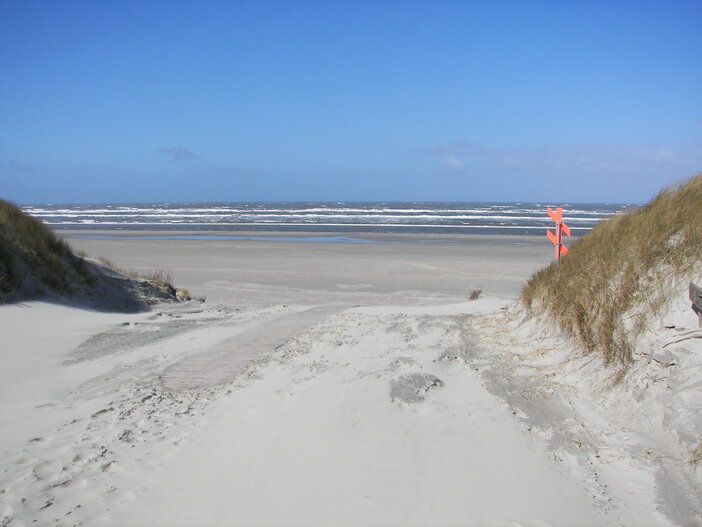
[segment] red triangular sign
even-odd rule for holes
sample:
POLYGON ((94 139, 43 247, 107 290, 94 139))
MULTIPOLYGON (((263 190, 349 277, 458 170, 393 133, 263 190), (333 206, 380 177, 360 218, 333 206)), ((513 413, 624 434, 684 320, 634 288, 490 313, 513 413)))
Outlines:
POLYGON ((557 208, 555 212, 549 207, 548 206, 547 212, 549 216, 553 219, 553 221, 557 223, 561 221, 562 217, 562 208, 557 208))

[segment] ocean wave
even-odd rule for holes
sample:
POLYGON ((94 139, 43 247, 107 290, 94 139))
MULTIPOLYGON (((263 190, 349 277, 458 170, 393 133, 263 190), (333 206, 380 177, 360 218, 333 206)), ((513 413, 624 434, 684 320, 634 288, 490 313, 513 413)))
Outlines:
MULTIPOLYGON (((52 205, 36 204, 24 207, 25 211, 37 217, 49 225, 59 228, 84 227, 114 229, 133 227, 143 229, 193 228, 212 230, 243 228, 248 230, 280 228, 285 229, 299 228, 325 230, 336 228, 352 231, 360 231, 364 229, 407 230, 413 228, 423 231, 431 229, 477 230, 481 229, 537 232, 552 225, 544 204, 528 203, 437 203, 421 202, 387 203, 383 202, 349 203, 338 202, 318 203, 261 202, 257 203, 169 203, 52 205)), ((591 229, 596 223, 625 209, 626 205, 576 204, 564 209, 564 219, 574 230, 583 231, 591 229)))
MULTIPOLYGON (((409 229, 413 228, 438 229, 498 229, 511 230, 544 229, 544 226, 536 225, 464 224, 409 224, 405 223, 397 224, 388 223, 382 224, 354 223, 333 223, 319 224, 284 222, 270 222, 258 225, 269 227, 308 227, 316 225, 320 227, 355 227, 360 229, 365 228, 388 228, 409 229)), ((175 222, 161 224, 165 226, 169 225, 208 227, 216 226, 249 227, 256 225, 251 223, 231 222, 214 224, 206 222, 195 222, 189 223, 175 222)), ((157 228, 159 225, 149 222, 101 222, 98 226, 123 226, 157 228)), ((96 225, 92 222, 66 222, 47 223, 52 226, 79 226, 88 224, 96 225)), ((573 229, 579 231, 592 229, 592 227, 581 226, 573 229)))

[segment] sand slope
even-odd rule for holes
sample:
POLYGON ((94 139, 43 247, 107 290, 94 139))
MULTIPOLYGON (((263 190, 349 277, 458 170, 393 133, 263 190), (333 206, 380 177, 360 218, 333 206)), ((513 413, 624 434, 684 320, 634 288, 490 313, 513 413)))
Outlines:
POLYGON ((582 355, 575 351, 576 347, 544 318, 530 318, 520 306, 514 304, 507 310, 474 319, 473 330, 478 340, 469 360, 481 369, 487 388, 516 411, 528 428, 560 462, 575 466, 589 486, 595 506, 624 525, 702 525, 702 519, 702 393, 700 389, 702 374, 702 332, 687 300, 686 284, 681 281, 675 289, 681 292, 649 322, 647 331, 638 338, 633 362, 625 369, 604 365, 598 354, 582 355))

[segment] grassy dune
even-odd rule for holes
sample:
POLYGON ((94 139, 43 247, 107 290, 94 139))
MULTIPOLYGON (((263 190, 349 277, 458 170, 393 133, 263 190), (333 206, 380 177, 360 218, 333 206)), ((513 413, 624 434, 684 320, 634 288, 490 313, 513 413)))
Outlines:
POLYGON ((44 292, 49 291, 62 295, 72 293, 76 284, 88 284, 93 280, 87 270, 86 262, 81 257, 74 254, 70 247, 40 221, 24 213, 12 203, 0 199, 0 301, 6 300, 23 291, 30 296, 37 296, 44 292))
POLYGON ((74 253, 70 246, 39 220, 23 212, 12 203, 0 199, 0 303, 47 297, 59 298, 102 309, 129 311, 144 309, 149 305, 177 299, 188 299, 189 295, 178 295, 172 284, 170 275, 162 271, 146 275, 136 276, 82 257, 74 253))
POLYGON ((702 174, 691 179, 665 189, 647 205, 599 223, 591 232, 573 244, 567 256, 534 274, 522 291, 521 300, 532 312, 545 313, 559 324, 561 328, 578 340, 587 352, 600 352, 608 363, 614 362, 627 363, 630 359, 636 337, 645 327, 649 318, 657 313, 676 291, 672 287, 671 277, 689 280, 702 269, 702 174))

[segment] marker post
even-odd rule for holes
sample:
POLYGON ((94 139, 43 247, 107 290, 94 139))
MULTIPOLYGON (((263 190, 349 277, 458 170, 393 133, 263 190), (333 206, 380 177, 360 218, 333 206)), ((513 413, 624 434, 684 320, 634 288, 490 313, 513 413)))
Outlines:
POLYGON ((561 256, 568 254, 568 250, 562 242, 563 233, 567 236, 571 235, 570 229, 562 219, 562 208, 558 207, 555 212, 548 206, 547 213, 555 223, 555 233, 547 229, 547 236, 554 245, 554 259, 560 260, 561 256))

